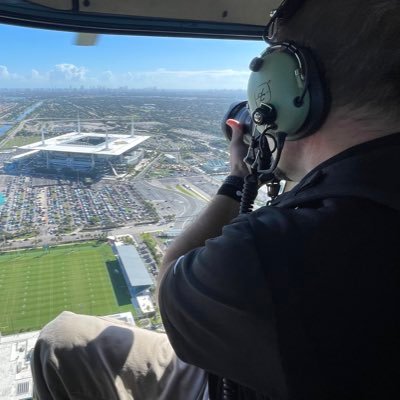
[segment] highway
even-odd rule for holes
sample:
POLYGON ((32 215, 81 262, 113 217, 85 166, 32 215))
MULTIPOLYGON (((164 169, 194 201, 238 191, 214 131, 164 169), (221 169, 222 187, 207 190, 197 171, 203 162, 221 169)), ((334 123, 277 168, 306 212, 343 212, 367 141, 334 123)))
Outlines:
MULTIPOLYGON (((176 220, 172 227, 175 229, 182 229, 195 217, 199 214, 206 204, 206 202, 204 201, 177 191, 177 189, 167 184, 160 180, 152 180, 151 183, 148 181, 143 181, 140 190, 144 198, 150 201, 161 202, 157 208, 158 212, 162 215, 165 209, 165 215, 172 214, 176 214, 176 220)), ((178 182, 175 178, 174 183, 177 184, 178 182)))

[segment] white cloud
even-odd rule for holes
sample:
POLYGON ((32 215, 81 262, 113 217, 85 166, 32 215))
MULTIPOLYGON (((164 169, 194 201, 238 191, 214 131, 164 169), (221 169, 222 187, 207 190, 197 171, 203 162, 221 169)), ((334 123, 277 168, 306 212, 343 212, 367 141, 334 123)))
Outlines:
POLYGON ((184 89, 188 88, 199 89, 231 89, 240 88, 245 89, 249 75, 249 71, 227 69, 217 70, 176 70, 158 69, 153 71, 132 72, 128 72, 122 75, 119 80, 136 87, 153 86, 160 88, 170 89, 184 89))
POLYGON ((8 79, 10 76, 10 74, 7 67, 3 65, 0 65, 0 79, 8 79))
POLYGON ((7 66, 0 65, 0 79, 6 87, 64 87, 85 85, 87 87, 103 86, 113 88, 124 86, 131 88, 137 88, 156 87, 162 89, 245 89, 250 71, 244 70, 223 69, 197 70, 170 70, 161 68, 149 71, 130 71, 118 73, 108 69, 97 73, 91 72, 84 66, 79 66, 69 63, 55 64, 50 70, 39 70, 34 68, 24 75, 20 75, 10 72, 7 66))
POLYGON ((40 74, 39 71, 35 70, 37 69, 32 69, 31 72, 31 77, 32 79, 36 79, 40 78, 40 74))
POLYGON ((42 73, 35 69, 32 69, 30 75, 27 79, 31 80, 36 83, 39 82, 47 82, 49 78, 49 74, 48 72, 42 73))
POLYGON ((52 79, 56 81, 80 82, 84 82, 86 79, 86 75, 88 71, 87 67, 80 66, 80 67, 73 64, 65 63, 55 65, 54 69, 50 73, 52 79))
POLYGON ((108 70, 107 71, 103 71, 101 75, 101 78, 106 80, 110 80, 114 79, 114 73, 112 71, 108 70))
POLYGON ((174 70, 158 69, 154 71, 151 71, 144 73, 150 76, 158 76, 162 75, 180 78, 191 78, 195 77, 219 79, 219 78, 234 77, 248 77, 249 73, 248 71, 239 71, 230 69, 216 70, 174 70))
POLYGON ((0 65, 0 80, 8 81, 10 82, 19 81, 23 79, 23 76, 20 75, 16 73, 10 72, 7 66, 3 65, 0 65))

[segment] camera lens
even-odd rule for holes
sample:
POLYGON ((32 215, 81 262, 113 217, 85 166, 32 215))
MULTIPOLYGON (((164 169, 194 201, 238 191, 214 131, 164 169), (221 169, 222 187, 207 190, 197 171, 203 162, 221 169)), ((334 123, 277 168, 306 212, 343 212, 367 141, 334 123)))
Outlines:
POLYGON ((236 102, 231 104, 227 112, 224 116, 221 123, 221 129, 227 139, 230 141, 232 137, 232 131, 230 127, 225 123, 229 119, 234 119, 238 121, 242 126, 243 132, 245 137, 251 135, 253 122, 249 110, 247 101, 242 101, 240 102, 236 102))

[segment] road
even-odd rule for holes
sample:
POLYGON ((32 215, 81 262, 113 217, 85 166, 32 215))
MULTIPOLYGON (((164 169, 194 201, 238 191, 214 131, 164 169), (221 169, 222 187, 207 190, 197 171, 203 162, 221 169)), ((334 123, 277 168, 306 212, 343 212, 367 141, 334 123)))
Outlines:
MULTIPOLYGON (((175 188, 171 188, 167 186, 163 180, 152 180, 151 182, 147 181, 140 182, 142 183, 141 192, 145 198, 151 201, 158 201, 167 203, 163 206, 167 208, 165 214, 175 214, 176 218, 175 222, 173 224, 173 229, 182 229, 199 214, 206 204, 206 201, 178 192, 175 188)), ((174 184, 178 183, 175 179, 174 184)))
POLYGON ((133 179, 134 180, 138 180, 142 178, 154 163, 160 159, 162 156, 163 158, 163 154, 160 154, 157 156, 144 167, 133 179))

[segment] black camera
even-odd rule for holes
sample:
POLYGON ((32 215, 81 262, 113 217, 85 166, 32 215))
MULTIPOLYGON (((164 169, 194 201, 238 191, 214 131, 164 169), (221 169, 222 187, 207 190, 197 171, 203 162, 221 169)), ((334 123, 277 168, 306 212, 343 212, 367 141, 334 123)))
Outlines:
POLYGON ((274 132, 277 128, 275 122, 277 117, 277 113, 273 105, 267 103, 259 105, 251 114, 248 101, 242 101, 231 104, 222 121, 221 128, 226 138, 230 141, 232 138, 232 130, 226 123, 228 119, 234 119, 240 123, 243 131, 243 142, 249 146, 248 153, 244 160, 244 162, 258 173, 260 181, 271 181, 274 177, 273 173, 277 166, 287 134, 283 132, 274 132), (268 138, 272 140, 273 144, 271 149, 268 138), (277 151, 276 157, 271 156, 277 151))
POLYGON ((234 102, 229 108, 222 121, 221 128, 226 138, 230 141, 232 137, 232 129, 225 123, 229 119, 236 119, 242 126, 244 135, 243 140, 247 145, 250 145, 252 136, 259 137, 261 133, 259 130, 260 127, 265 127, 261 130, 266 131, 266 127, 273 129, 277 128, 275 122, 277 118, 277 113, 273 105, 267 103, 259 105, 251 115, 250 112, 248 101, 234 102), (258 128, 254 130, 253 125, 254 123, 258 128))
POLYGON ((249 108, 247 101, 243 101, 237 102, 231 104, 228 110, 224 116, 221 123, 221 128, 226 138, 230 141, 232 137, 232 129, 225 123, 229 119, 234 119, 238 121, 242 126, 244 137, 243 139, 245 143, 249 145, 251 142, 251 137, 253 129, 253 123, 249 108))

